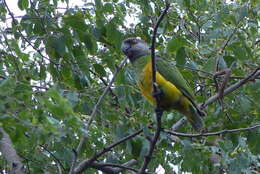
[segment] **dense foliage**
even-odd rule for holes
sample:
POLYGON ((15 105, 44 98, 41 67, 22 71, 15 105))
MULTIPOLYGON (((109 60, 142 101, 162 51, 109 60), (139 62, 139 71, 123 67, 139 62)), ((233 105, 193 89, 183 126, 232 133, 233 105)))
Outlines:
MULTIPOLYGON (((122 40, 128 37, 139 37, 150 43, 154 25, 165 5, 161 0, 138 0, 88 1, 81 7, 71 7, 68 0, 19 0, 17 5, 24 15, 18 15, 2 0, 0 4, 0 120, 1 126, 11 138, 12 143, 24 166, 27 173, 68 173, 76 156, 75 169, 81 161, 89 159, 113 143, 141 129, 143 132, 112 148, 98 157, 94 162, 120 165, 133 159, 137 161, 131 168, 139 169, 149 148, 149 138, 155 130, 149 125, 155 120, 153 107, 142 98, 135 83, 135 77, 130 64, 121 69, 117 66, 124 58, 120 49, 122 40), (115 71, 119 71, 116 78, 95 114, 89 127, 86 126, 96 103, 111 79, 115 71), (80 151, 76 154, 75 150, 83 136, 88 136, 80 151)), ((258 68, 260 64, 260 0, 236 0, 225 2, 221 0, 178 0, 170 1, 171 7, 158 29, 156 45, 159 54, 171 63, 176 64, 196 94, 196 99, 200 104, 217 93, 222 83, 223 79, 227 80, 226 88, 242 79, 258 68), (224 78, 227 67, 231 70, 230 78, 224 78)), ((168 173, 172 172, 209 173, 247 174, 260 173, 260 128, 247 131, 241 131, 214 136, 184 137, 173 137, 162 131, 147 171, 154 172, 159 165, 168 173)), ((260 123, 260 73, 256 71, 258 75, 232 92, 211 104, 205 109, 207 116, 203 118, 205 122, 206 132, 212 132, 230 129, 249 127, 260 123)), ((165 112, 162 121, 162 128, 169 129, 183 116, 175 112, 165 112)), ((11 169, 2 153, 0 153, 0 173, 6 173, 11 169)), ((90 165, 82 173, 96 173, 105 167, 90 165)), ((187 122, 177 132, 196 133, 187 122)))

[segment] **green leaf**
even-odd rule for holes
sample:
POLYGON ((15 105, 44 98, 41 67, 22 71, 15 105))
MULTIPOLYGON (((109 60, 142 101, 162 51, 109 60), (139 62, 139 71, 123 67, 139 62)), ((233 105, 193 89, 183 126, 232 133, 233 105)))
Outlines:
POLYGON ((103 8, 105 13, 113 13, 114 11, 114 9, 112 3, 106 3, 103 8))
POLYGON ((250 112, 252 104, 249 99, 248 100, 246 96, 241 96, 239 101, 240 103, 240 109, 243 113, 247 113, 250 112))
POLYGON ((149 129, 146 125, 143 125, 143 131, 145 136, 148 137, 152 136, 152 135, 149 129))
POLYGON ((150 142, 146 139, 145 138, 142 142, 142 148, 140 154, 141 157, 143 158, 148 155, 148 153, 150 146, 150 142))
POLYGON ((5 79, 1 81, 0 82, 0 95, 3 96, 7 96, 11 95, 14 91, 15 83, 14 79, 10 78, 6 78, 8 79, 5 79))
POLYGON ((125 84, 126 82, 125 74, 124 70, 122 71, 120 71, 117 76, 116 80, 116 84, 120 85, 121 84, 125 84))
POLYGON ((260 147, 260 141, 258 141, 260 138, 260 131, 258 130, 254 130, 256 131, 250 131, 246 134, 248 134, 247 136, 248 140, 248 144, 252 152, 254 153, 254 152, 259 154, 260 152, 259 145, 260 147))
POLYGON ((243 173, 242 172, 243 170, 249 167, 250 162, 250 158, 243 153, 239 153, 241 154, 237 155, 235 159, 232 159, 230 165, 228 169, 228 173, 233 174, 243 173))
POLYGON ((142 146, 143 142, 142 144, 143 140, 141 138, 137 138, 131 141, 131 144, 132 148, 131 146, 132 151, 131 152, 134 157, 138 158, 140 155, 142 148, 143 144, 142 146))
POLYGON ((67 15, 63 16, 63 18, 65 25, 67 25, 71 27, 72 27, 73 30, 80 31, 85 31, 86 33, 87 28, 88 28, 84 20, 84 16, 82 12, 80 11, 79 11, 75 14, 71 15, 67 15))
POLYGON ((65 65, 61 67, 61 73, 64 83, 65 83, 69 86, 74 86, 74 83, 71 70, 70 66, 66 65, 65 65))
POLYGON ((179 49, 178 50, 176 54, 176 61, 177 65, 181 65, 181 66, 185 64, 186 62, 186 54, 185 49, 186 48, 182 47, 179 49))
POLYGON ((48 90, 48 92, 46 94, 47 97, 50 97, 42 100, 43 102, 46 106, 48 110, 52 112, 54 117, 61 119, 61 118, 68 117, 68 115, 73 114, 73 110, 71 105, 67 100, 67 99, 62 96, 58 93, 58 91, 53 88, 53 89, 48 90), (51 97, 51 101, 50 99, 51 97))
POLYGON ((226 62, 228 67, 230 67, 233 63, 237 62, 236 61, 235 57, 231 56, 225 56, 223 57, 225 61, 226 62))
POLYGON ((247 5, 243 6, 243 7, 239 9, 239 15, 237 21, 237 22, 241 20, 245 17, 248 16, 248 6, 247 5))
POLYGON ((103 66, 99 64, 94 64, 93 66, 95 70, 95 72, 96 72, 102 77, 106 76, 106 72, 103 66))
POLYGON ((219 56, 217 59, 218 68, 219 72, 221 70, 223 70, 227 68, 227 65, 223 57, 224 56, 219 56))
MULTIPOLYGON (((5 105, 3 101, 0 101, 0 113, 5 111, 5 105)), ((1 128, 1 123, 0 126, 1 128)))
POLYGON ((197 64, 195 64, 197 63, 193 61, 189 61, 188 63, 187 61, 187 67, 189 67, 193 69, 199 69, 197 64))
POLYGON ((121 47, 121 42, 123 39, 123 34, 117 29, 117 25, 111 22, 106 26, 106 31, 108 40, 113 43, 116 47, 118 49, 122 48, 121 47))
POLYGON ((192 148, 192 145, 190 141, 186 140, 182 140, 181 143, 184 147, 184 148, 188 148, 188 149, 192 148))
POLYGON ((75 102, 78 102, 79 98, 78 99, 79 95, 77 92, 70 92, 66 95, 68 99, 73 105, 75 102))
POLYGON ((180 36, 175 36, 177 37, 174 37, 168 42, 167 49, 170 53, 176 52, 178 50, 182 47, 189 45, 187 41, 187 40, 180 36))
POLYGON ((214 72, 215 70, 216 62, 215 58, 212 57, 208 59, 204 65, 203 70, 207 72, 214 72))
POLYGON ((26 7, 27 9, 29 4, 28 0, 19 0, 18 3, 18 7, 22 10, 26 9, 26 7))
POLYGON ((240 43, 237 42, 232 44, 228 47, 229 50, 230 48, 233 52, 236 58, 237 58, 242 61, 247 60, 247 55, 246 51, 244 47, 242 47, 240 43))
POLYGON ((52 35, 47 38, 46 49, 47 54, 51 57, 55 58, 59 58, 63 56, 64 56, 67 51, 66 49, 65 40, 64 36, 60 35, 52 35))
POLYGON ((90 52, 91 54, 95 54, 97 49, 97 44, 96 42, 90 34, 88 34, 86 33, 81 36, 83 37, 82 40, 83 41, 90 52))

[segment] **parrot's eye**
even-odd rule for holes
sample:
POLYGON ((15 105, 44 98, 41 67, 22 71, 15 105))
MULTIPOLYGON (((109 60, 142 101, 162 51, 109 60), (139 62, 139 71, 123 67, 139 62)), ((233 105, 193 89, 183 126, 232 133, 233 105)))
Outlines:
POLYGON ((137 40, 135 38, 133 41, 132 39, 132 44, 136 44, 137 42, 137 40))

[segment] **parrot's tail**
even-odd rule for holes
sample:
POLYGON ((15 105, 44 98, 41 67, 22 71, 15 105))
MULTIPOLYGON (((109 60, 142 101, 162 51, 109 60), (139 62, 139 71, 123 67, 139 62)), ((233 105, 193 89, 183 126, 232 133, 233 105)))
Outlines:
POLYGON ((190 117, 189 115, 188 119, 195 130, 196 129, 198 131, 202 131, 203 127, 202 113, 198 111, 198 110, 195 106, 191 105, 190 106, 190 117))

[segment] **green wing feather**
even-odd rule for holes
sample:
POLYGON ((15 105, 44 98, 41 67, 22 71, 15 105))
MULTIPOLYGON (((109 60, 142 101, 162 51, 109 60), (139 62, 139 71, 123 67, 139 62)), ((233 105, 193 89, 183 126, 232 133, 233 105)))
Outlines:
POLYGON ((167 62, 160 57, 157 57, 156 63, 157 67, 157 71, 167 80, 174 84, 185 96, 191 100, 193 100, 194 96, 192 91, 190 87, 188 85, 186 81, 181 74, 176 66, 172 65, 168 62, 167 62))
POLYGON ((186 81, 181 74, 176 66, 172 65, 168 62, 165 61, 161 58, 159 57, 158 56, 156 61, 157 63, 157 71, 167 80, 174 84, 183 94, 183 95, 187 97, 192 104, 192 106, 190 106, 190 110, 192 113, 190 118, 191 118, 190 122, 195 129, 200 130, 203 128, 203 122, 201 118, 204 114, 199 108, 197 104, 195 102, 193 93, 191 89, 188 85, 186 81))

